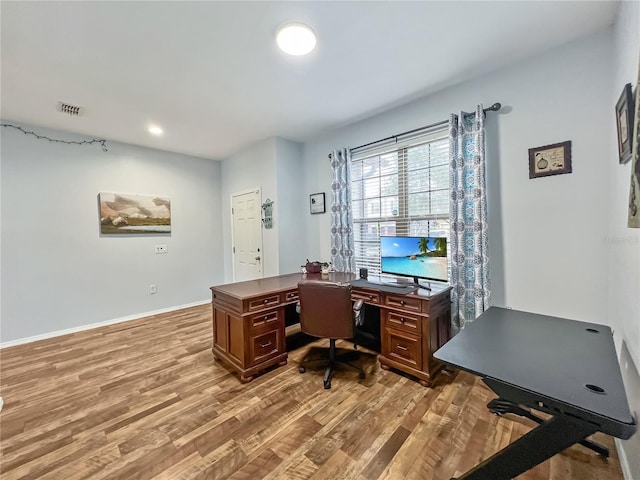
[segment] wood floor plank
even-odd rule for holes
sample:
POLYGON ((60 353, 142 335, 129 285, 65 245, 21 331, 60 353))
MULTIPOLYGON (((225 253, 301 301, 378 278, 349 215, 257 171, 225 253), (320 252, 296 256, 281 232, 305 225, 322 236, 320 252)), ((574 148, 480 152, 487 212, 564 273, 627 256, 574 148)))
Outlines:
POLYGON ((252 480, 266 477, 268 475, 281 464, 282 458, 271 449, 267 448, 259 455, 245 465, 230 476, 228 480, 252 480))
MULTIPOLYGON (((214 360, 211 353, 211 306, 204 305, 0 350, 0 390, 5 402, 0 418, 0 475, 3 480, 192 480, 199 479, 374 480, 448 480, 489 457, 533 428, 532 421, 508 415, 499 418, 488 411, 485 404, 496 396, 478 378, 464 372, 440 377, 433 388, 424 388, 408 376, 380 369, 375 353, 359 347, 359 361, 368 375, 361 381, 351 369, 337 372, 329 391, 322 387, 322 369, 298 373, 298 363, 311 351, 328 347, 328 341, 297 342, 285 367, 273 368, 244 385, 221 363, 214 360)), ((620 465, 612 438, 598 433, 594 439, 613 451, 608 464, 583 446, 574 446, 517 478, 522 480, 623 480, 620 465)), ((352 350, 350 342, 339 341, 339 348, 352 350)))
POLYGON ((409 431, 403 427, 399 426, 393 434, 380 450, 376 456, 372 460, 364 469, 362 474, 367 478, 378 478, 382 472, 388 465, 401 447, 409 435, 409 431))
POLYGON ((415 478, 428 478, 434 467, 440 458, 433 451, 426 448, 425 441, 426 438, 431 438, 440 422, 442 417, 436 413, 431 411, 427 411, 399 449, 394 458, 394 460, 387 465, 378 478, 385 480, 389 480, 410 478, 410 472, 414 472, 415 478))

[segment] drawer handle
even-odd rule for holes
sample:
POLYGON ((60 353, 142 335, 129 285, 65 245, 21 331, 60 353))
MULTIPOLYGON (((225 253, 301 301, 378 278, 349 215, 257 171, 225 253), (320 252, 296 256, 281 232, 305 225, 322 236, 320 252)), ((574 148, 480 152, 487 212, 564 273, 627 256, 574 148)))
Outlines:
POLYGON ((403 305, 405 305, 405 301, 403 300, 402 300, 399 302, 403 305))
POLYGON ((264 299, 263 303, 266 304, 268 303, 268 299, 264 299))
POLYGON ((402 317, 400 317, 400 321, 401 323, 405 323, 405 319, 402 317))
POLYGON ((398 344, 397 347, 400 350, 407 351, 408 349, 408 348, 402 345, 398 344))
POLYGON ((262 344, 260 344, 261 349, 262 348, 265 348, 271 345, 272 343, 270 340, 269 342, 262 344))
POLYGON ((269 317, 268 315, 265 315, 264 318, 265 321, 267 321, 269 317))

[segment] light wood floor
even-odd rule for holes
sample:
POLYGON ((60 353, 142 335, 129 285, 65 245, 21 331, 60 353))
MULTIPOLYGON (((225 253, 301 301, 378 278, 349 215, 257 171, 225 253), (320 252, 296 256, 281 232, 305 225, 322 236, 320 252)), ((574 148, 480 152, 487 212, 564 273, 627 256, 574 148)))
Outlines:
MULTIPOLYGON (((466 471, 530 429, 533 423, 517 417, 491 415, 484 405, 494 396, 476 377, 465 373, 442 379, 432 390, 394 372, 381 370, 372 353, 361 356, 369 377, 359 382, 356 371, 337 372, 331 391, 322 389, 322 370, 298 374, 297 363, 309 349, 329 343, 323 340, 291 351, 288 366, 272 370, 246 385, 211 358, 210 306, 203 306, 1 350, 1 393, 5 402, 1 417, 1 480, 24 479, 229 479, 386 479, 447 480, 466 471)), ((581 446, 575 446, 520 476, 518 480, 565 479, 585 480, 623 479, 612 439, 601 434, 594 438, 613 450, 608 464, 581 446)))

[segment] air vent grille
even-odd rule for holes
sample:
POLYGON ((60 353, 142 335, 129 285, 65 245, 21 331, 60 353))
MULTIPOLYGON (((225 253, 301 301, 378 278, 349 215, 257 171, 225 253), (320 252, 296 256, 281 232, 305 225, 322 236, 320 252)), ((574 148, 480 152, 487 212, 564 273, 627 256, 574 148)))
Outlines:
POLYGON ((82 107, 78 106, 76 106, 63 102, 59 101, 57 106, 57 110, 63 113, 66 113, 72 116, 76 116, 80 115, 83 111, 82 107))

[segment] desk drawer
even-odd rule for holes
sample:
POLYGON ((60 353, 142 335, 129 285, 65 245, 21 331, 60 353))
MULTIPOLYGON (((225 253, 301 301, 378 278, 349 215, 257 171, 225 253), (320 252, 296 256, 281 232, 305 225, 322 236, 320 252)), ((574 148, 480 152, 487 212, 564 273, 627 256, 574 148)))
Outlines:
POLYGON ((278 322, 282 320, 281 318, 280 311, 283 309, 277 309, 265 313, 253 315, 254 316, 249 317, 249 327, 252 329, 260 329, 266 326, 268 327, 272 325, 278 325, 278 322))
POLYGON ((387 311, 383 313, 384 317, 384 324, 383 328, 390 328, 407 332, 421 337, 422 331, 422 321, 421 317, 401 312, 391 311, 387 311))
POLYGON ((278 328, 264 333, 253 336, 249 339, 250 346, 249 357, 249 364, 250 366, 258 364, 267 360, 272 357, 277 356, 281 350, 280 346, 283 341, 281 335, 281 329, 278 328))
POLYGON ((253 298, 248 301, 248 312, 259 310, 273 306, 277 306, 280 302, 280 296, 277 294, 254 298, 253 298))
POLYGON ((365 303, 374 304, 380 304, 380 294, 373 291, 363 290, 357 289, 359 290, 352 290, 351 296, 353 300, 357 300, 362 299, 365 303))
POLYGON ((299 298, 299 294, 297 289, 292 290, 282 293, 282 302, 285 303, 297 302, 299 298))
POLYGON ((422 300, 418 298, 412 297, 407 296, 385 295, 385 305, 392 307, 398 308, 406 311, 421 312, 422 310, 422 300))
POLYGON ((382 343, 382 354, 389 359, 416 369, 421 370, 422 364, 422 351, 420 347, 420 338, 414 335, 387 328, 382 343))

